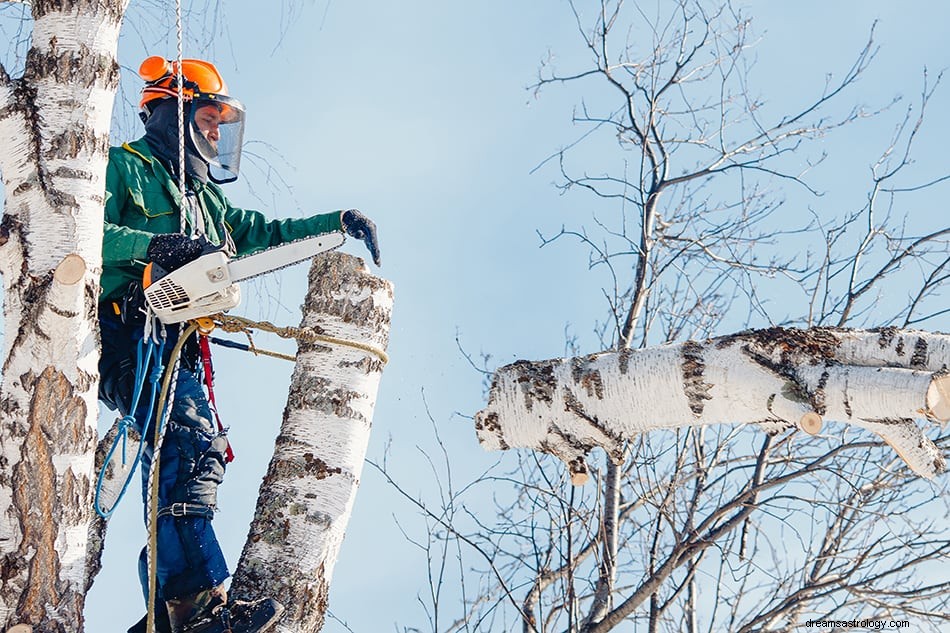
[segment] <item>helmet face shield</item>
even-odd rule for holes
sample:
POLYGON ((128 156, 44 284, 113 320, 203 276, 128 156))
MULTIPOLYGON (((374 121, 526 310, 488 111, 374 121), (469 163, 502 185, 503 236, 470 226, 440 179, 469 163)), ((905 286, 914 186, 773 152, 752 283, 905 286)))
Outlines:
POLYGON ((199 155, 209 165, 209 178, 216 183, 225 183, 234 181, 238 178, 243 140, 245 114, 243 105, 237 100, 220 94, 208 95, 197 94, 191 102, 188 131, 191 142, 199 155))

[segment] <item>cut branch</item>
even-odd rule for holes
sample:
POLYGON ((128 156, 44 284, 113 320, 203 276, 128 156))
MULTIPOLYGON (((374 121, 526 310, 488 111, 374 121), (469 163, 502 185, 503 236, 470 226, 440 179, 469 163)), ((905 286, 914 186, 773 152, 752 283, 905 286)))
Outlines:
POLYGON ((654 429, 721 423, 760 423, 770 430, 799 426, 815 432, 822 416, 871 430, 893 447, 915 472, 930 478, 946 469, 945 457, 912 421, 915 417, 943 421, 950 419, 947 396, 950 336, 910 331, 857 331, 827 328, 805 330, 773 328, 698 342, 535 362, 519 361, 496 371, 487 407, 475 416, 476 433, 485 449, 532 448, 557 456, 567 464, 575 481, 588 471, 585 458, 593 447, 602 447, 615 462, 621 455, 624 440, 654 429))

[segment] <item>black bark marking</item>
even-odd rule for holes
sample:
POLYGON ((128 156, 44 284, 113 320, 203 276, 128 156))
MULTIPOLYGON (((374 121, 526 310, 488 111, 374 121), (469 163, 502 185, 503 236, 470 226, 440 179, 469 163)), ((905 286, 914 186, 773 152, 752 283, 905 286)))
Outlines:
POLYGON ((829 373, 826 369, 821 375, 815 390, 814 391, 811 396, 811 401, 814 411, 819 415, 824 416, 827 410, 825 388, 829 378, 829 373))
POLYGON ((66 310, 63 310, 53 305, 49 306, 50 311, 62 317, 67 318, 73 318, 79 316, 78 312, 66 310))
POLYGON ((571 358, 571 366, 572 378, 575 384, 581 385, 585 390, 589 397, 595 397, 600 400, 604 400, 604 383, 600 371, 589 367, 592 358, 571 358))
POLYGON ((31 0, 33 18, 36 19, 52 13, 71 13, 79 10, 86 14, 99 14, 100 11, 105 10, 108 17, 116 24, 120 22, 127 4, 127 0, 31 0))
POLYGON ((573 393, 568 390, 564 397, 565 410, 569 411, 585 421, 592 427, 616 444, 616 449, 604 446, 603 448, 613 455, 619 450, 623 441, 622 437, 610 429, 597 418, 586 411, 573 393))
POLYGON ((705 347, 694 341, 687 341, 682 346, 682 370, 684 381, 684 392, 688 399, 689 407, 696 417, 701 417, 704 410, 704 401, 712 398, 710 391, 713 385, 704 381, 705 365, 703 355, 705 347))
POLYGON ((55 35, 49 42, 49 50, 44 50, 34 47, 28 52, 24 70, 24 79, 31 82, 41 79, 52 79, 61 84, 81 86, 88 89, 97 86, 107 89, 113 89, 118 85, 119 73, 118 63, 112 55, 95 53, 85 44, 80 44, 78 50, 60 51, 55 35))
MULTIPOLYGON (((253 543, 262 542, 276 546, 285 546, 290 533, 290 521, 285 515, 285 509, 293 502, 294 496, 288 493, 276 494, 272 488, 266 499, 263 495, 259 496, 255 516, 255 526, 248 536, 248 540, 253 543)), ((270 470, 265 478, 265 483, 269 481, 271 477, 270 470)))
POLYGON ((6 213, 0 221, 0 246, 6 245, 9 241, 12 234, 18 236, 22 234, 22 225, 17 217, 13 216, 8 213, 6 213))
POLYGON ((586 456, 593 447, 592 445, 579 439, 577 436, 561 428, 557 425, 552 423, 549 428, 550 434, 554 435, 560 438, 573 450, 586 456))
POLYGON ((331 381, 326 378, 307 373, 294 376, 294 388, 288 396, 287 410, 312 410, 342 418, 365 420, 364 416, 349 405, 355 400, 362 396, 359 392, 338 388, 330 389, 331 381))
POLYGON ((865 418, 865 421, 870 423, 890 426, 899 425, 907 423, 913 423, 915 420, 908 418, 865 418))
POLYGON ((619 351, 618 363, 619 369, 622 375, 624 375, 628 372, 629 362, 634 352, 628 348, 625 348, 619 351))
POLYGON ((493 434, 499 439, 499 445, 502 450, 506 450, 510 447, 505 440, 499 421, 498 413, 491 412, 483 416, 476 416, 475 427, 476 431, 483 431, 487 433, 493 434))
POLYGON ((40 313, 43 307, 47 305, 47 298, 53 277, 53 271, 49 271, 46 275, 39 277, 25 275, 20 279, 23 289, 21 295, 22 312, 20 321, 21 326, 15 338, 10 347, 11 351, 4 366, 4 371, 16 357, 15 350, 18 350, 31 335, 49 341, 49 336, 38 327, 40 313))
POLYGON ((557 383, 554 373, 554 368, 551 362, 537 363, 526 361, 518 361, 508 366, 519 374, 516 380, 519 384, 524 395, 526 409, 530 412, 533 408, 534 400, 548 404, 553 403, 557 383))
POLYGON ((840 346, 839 334, 841 329, 819 327, 808 329, 774 327, 758 330, 748 330, 720 338, 717 343, 717 348, 723 348, 736 343, 745 343, 745 347, 754 347, 771 356, 779 354, 779 362, 784 365, 805 361, 816 364, 834 361, 840 346))
POLYGON ((887 348, 890 346, 899 330, 893 326, 880 328, 879 332, 878 345, 882 350, 887 348))
POLYGON ((928 345, 926 340, 922 337, 918 337, 915 343, 914 350, 909 363, 911 368, 915 368, 922 369, 927 367, 928 357, 928 345))
POLYGON ((558 437, 576 454, 572 456, 566 454, 552 443, 545 441, 541 442, 540 447, 542 451, 557 457, 566 463, 571 474, 589 473, 586 462, 586 458, 593 446, 584 442, 572 434, 560 428, 554 424, 550 424, 549 433, 558 437))
MULTIPOLYGON (((774 437, 783 432, 791 428, 796 428, 796 425, 786 420, 773 416, 757 422, 757 423, 767 435, 774 437)), ((769 407, 774 400, 775 394, 772 394, 769 399, 769 407)))
POLYGON ((323 460, 315 457, 312 453, 304 453, 304 469, 307 473, 315 476, 319 479, 324 479, 336 474, 340 474, 344 471, 338 467, 331 467, 323 460))
MULTIPOLYGON (((109 136, 97 136, 91 129, 77 128, 71 128, 51 138, 48 145, 45 158, 50 159, 76 158, 79 154, 84 152, 90 155, 104 154, 108 152, 109 144, 109 136)), ((74 169, 58 168, 51 176, 91 180, 91 174, 74 169)))

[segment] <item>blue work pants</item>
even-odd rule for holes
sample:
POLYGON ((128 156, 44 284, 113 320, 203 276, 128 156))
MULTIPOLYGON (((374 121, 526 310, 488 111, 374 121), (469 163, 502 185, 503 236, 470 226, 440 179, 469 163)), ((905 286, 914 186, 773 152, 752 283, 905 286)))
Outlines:
MULTIPOLYGON (((225 468, 226 437, 215 429, 212 413, 201 383, 196 354, 193 346, 186 345, 182 354, 172 406, 160 454, 158 506, 162 515, 157 520, 157 560, 158 604, 163 607, 162 600, 182 599, 220 584, 230 575, 213 529, 211 520, 216 504, 217 486, 221 483, 225 468)), ((100 310, 100 325, 102 341, 100 400, 125 416, 131 406, 137 344, 142 335, 142 324, 124 323, 118 318, 100 310)), ((135 415, 138 431, 143 432, 146 443, 141 467, 146 520, 148 524, 147 482, 154 451, 154 425, 160 412, 155 411, 148 429, 140 428, 148 413, 148 385, 145 386, 135 415)), ((147 557, 144 547, 139 559, 139 573, 146 599, 148 594, 147 557)), ((168 372, 169 355, 177 337, 177 326, 169 326, 164 361, 168 372)))

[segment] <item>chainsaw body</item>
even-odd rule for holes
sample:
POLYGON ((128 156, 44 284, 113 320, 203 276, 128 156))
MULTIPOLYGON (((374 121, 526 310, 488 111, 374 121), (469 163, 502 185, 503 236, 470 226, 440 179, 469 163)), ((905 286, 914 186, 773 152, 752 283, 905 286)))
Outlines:
POLYGON ((232 282, 228 267, 229 259, 222 251, 215 251, 203 255, 169 274, 152 262, 146 268, 143 281, 143 286, 146 302, 162 323, 171 324, 198 318, 229 310, 237 306, 241 298, 239 285, 232 282))
POLYGON ((232 309, 240 303, 239 281, 278 270, 309 259, 318 253, 334 249, 343 244, 345 239, 343 232, 333 232, 286 243, 232 260, 220 249, 212 250, 172 272, 167 272, 153 262, 146 266, 142 283, 146 302, 161 322, 171 324, 208 316, 232 309))

